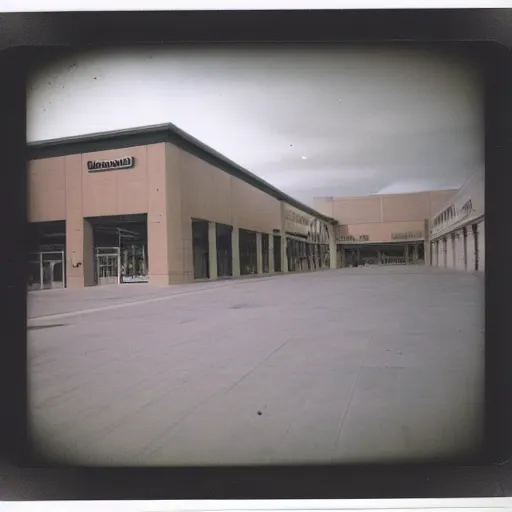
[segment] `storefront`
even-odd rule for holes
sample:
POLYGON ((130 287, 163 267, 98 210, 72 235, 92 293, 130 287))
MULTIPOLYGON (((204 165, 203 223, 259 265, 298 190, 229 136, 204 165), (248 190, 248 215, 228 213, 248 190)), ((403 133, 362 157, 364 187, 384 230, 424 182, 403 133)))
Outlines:
POLYGON ((195 280, 226 278, 329 267, 329 244, 329 229, 336 221, 295 200, 246 171, 172 125, 158 126, 30 144, 28 165, 29 199, 28 215, 32 230, 29 287, 34 289, 148 282, 157 285, 191 282, 195 280))
POLYGON ((287 204, 284 215, 285 219, 286 245, 286 256, 288 271, 293 272, 337 268, 337 260, 334 223, 322 218, 307 214, 287 204))
POLYGON ((369 234, 347 234, 347 227, 340 224, 337 238, 341 253, 340 258, 342 262, 341 266, 350 267, 355 267, 367 265, 398 265, 423 264, 425 260, 425 248, 424 232, 420 230, 405 232, 380 233, 376 237, 369 234))

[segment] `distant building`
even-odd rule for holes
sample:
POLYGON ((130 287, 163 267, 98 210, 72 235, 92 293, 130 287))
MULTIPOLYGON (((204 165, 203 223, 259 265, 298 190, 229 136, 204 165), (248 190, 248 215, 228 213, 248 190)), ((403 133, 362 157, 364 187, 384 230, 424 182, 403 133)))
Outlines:
POLYGON ((439 267, 470 271, 475 270, 484 270, 485 251, 484 204, 484 174, 476 174, 459 189, 440 190, 426 192, 346 197, 316 198, 313 204, 316 210, 337 220, 337 267, 370 264, 425 264, 439 267))
POLYGON ((349 197, 316 198, 313 205, 319 212, 337 219, 338 266, 345 266, 371 264, 418 264, 429 263, 428 258, 429 218, 455 194, 457 190, 440 190, 429 192, 376 195, 349 197))

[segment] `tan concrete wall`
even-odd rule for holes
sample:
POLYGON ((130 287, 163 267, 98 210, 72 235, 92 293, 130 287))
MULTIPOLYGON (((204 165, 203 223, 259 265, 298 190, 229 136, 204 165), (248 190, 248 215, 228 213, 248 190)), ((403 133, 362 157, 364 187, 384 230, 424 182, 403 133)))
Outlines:
POLYGON ((43 159, 31 161, 28 165, 29 190, 28 217, 30 222, 42 222, 56 220, 66 220, 66 270, 68 287, 80 287, 94 284, 93 240, 91 228, 85 217, 148 213, 148 248, 150 264, 150 278, 162 282, 161 275, 169 275, 167 235, 168 227, 166 207, 166 196, 165 147, 162 143, 150 146, 145 146, 43 159), (88 172, 87 161, 119 158, 132 155, 135 159, 135 167, 128 169, 88 172))
POLYGON ((148 212, 148 175, 147 154, 149 146, 140 146, 131 148, 97 152, 93 153, 86 153, 81 156, 82 174, 83 216, 88 217, 129 214, 144 213, 148 212), (103 160, 120 158, 130 156, 135 157, 135 166, 130 169, 113 170, 94 172, 89 172, 87 168, 87 160, 103 160))
POLYGON ((314 206, 319 212, 333 217, 341 224, 361 224, 395 222, 401 222, 422 221, 430 217, 451 197, 455 194, 457 190, 442 190, 438 191, 398 194, 370 195, 371 196, 318 198, 314 198, 314 206))
MULTIPOLYGON (((170 211, 170 206, 168 202, 168 189, 173 178, 169 176, 166 145, 164 143, 147 146, 147 224, 148 246, 148 258, 149 280, 151 284, 162 285, 168 285, 171 278, 170 251, 171 239, 176 238, 172 229, 177 225, 169 223, 170 211)), ((174 251, 173 260, 178 258, 180 252, 174 251)))
POLYGON ((84 217, 144 213, 148 212, 148 189, 147 146, 138 147, 68 156, 35 160, 28 163, 28 218, 30 222, 42 222, 65 219, 67 210, 80 195, 79 209, 84 217), (130 169, 89 172, 87 168, 87 161, 121 158, 125 156, 135 156, 135 167, 130 169))
POLYGON ((28 190, 27 207, 28 205, 27 217, 29 222, 43 222, 59 220, 64 220, 66 216, 66 157, 36 160, 28 162, 28 190))
POLYGON ((202 219, 263 233, 271 233, 275 229, 281 229, 280 202, 274 198, 202 160, 192 155, 180 150, 180 169, 182 180, 183 206, 183 216, 188 224, 191 218, 202 219))
POLYGON ((333 215, 336 220, 342 224, 360 224, 377 223, 382 222, 381 196, 367 196, 369 197, 347 198, 333 198, 333 215))
POLYGON ((422 220, 430 216, 430 193, 418 193, 416 194, 403 194, 387 195, 381 196, 382 206, 382 217, 381 222, 385 223, 392 222, 404 222, 416 220, 422 220))
POLYGON ((284 205, 284 228, 287 233, 294 233, 294 234, 307 236, 310 230, 311 223, 316 218, 304 212, 286 203, 284 205))
POLYGON ((324 197, 320 198, 314 198, 314 209, 320 213, 329 217, 334 218, 334 204, 333 197, 324 197))
POLYGON ((315 198, 314 203, 315 208, 321 213, 332 216, 341 224, 338 229, 339 241, 344 242, 343 237, 354 237, 357 243, 402 242, 416 240, 423 240, 425 236, 425 221, 431 218, 432 212, 436 210, 457 192, 454 190, 442 190, 440 191, 400 194, 375 195, 359 197, 353 197, 315 198), (392 234, 405 233, 421 233, 421 238, 415 237, 407 239, 393 238, 392 234), (367 236, 368 240, 359 238, 367 236))
MULTIPOLYGON (((151 145, 37 160, 29 163, 29 202, 28 215, 31 222, 66 220, 67 281, 70 288, 94 284, 94 263, 92 230, 86 218, 93 217, 148 213, 148 262, 150 283, 163 285, 193 280, 192 231, 192 219, 196 218, 268 234, 282 229, 282 205, 280 201, 169 143, 151 145), (107 160, 128 157, 135 157, 135 167, 128 169, 89 172, 87 165, 88 160, 107 160)), ((294 209, 299 214, 311 218, 311 216, 294 209)), ((309 227, 302 226, 306 235, 309 227)))
MULTIPOLYGON (((354 237, 357 243, 370 243, 393 242, 402 242, 406 241, 402 239, 395 239, 391 236, 397 233, 421 233, 421 236, 415 240, 422 240, 424 233, 424 222, 420 221, 413 221, 409 222, 400 222, 378 223, 361 224, 343 225, 339 226, 338 233, 338 238, 350 236, 354 237), (368 240, 360 240, 360 237, 368 236, 368 240)), ((408 242, 416 239, 409 239, 408 242)))
POLYGON ((81 155, 72 155, 64 157, 65 163, 66 208, 66 261, 67 287, 72 288, 79 288, 84 286, 94 284, 84 281, 88 271, 84 271, 85 267, 84 260, 90 261, 90 254, 92 247, 84 245, 84 231, 85 227, 82 213, 83 209, 82 197, 82 180, 81 155))

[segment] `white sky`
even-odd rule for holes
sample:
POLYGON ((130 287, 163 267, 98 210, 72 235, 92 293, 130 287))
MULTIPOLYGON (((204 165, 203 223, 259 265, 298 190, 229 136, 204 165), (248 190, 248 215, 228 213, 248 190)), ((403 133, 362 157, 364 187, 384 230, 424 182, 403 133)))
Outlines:
POLYGON ((483 99, 480 75, 471 64, 448 51, 405 47, 316 46, 197 46, 185 48, 159 46, 102 50, 64 56, 41 65, 29 80, 27 113, 28 141, 39 140, 169 122, 173 123, 221 153, 288 193, 309 204, 315 196, 351 195, 416 191, 459 186, 484 165, 483 99))

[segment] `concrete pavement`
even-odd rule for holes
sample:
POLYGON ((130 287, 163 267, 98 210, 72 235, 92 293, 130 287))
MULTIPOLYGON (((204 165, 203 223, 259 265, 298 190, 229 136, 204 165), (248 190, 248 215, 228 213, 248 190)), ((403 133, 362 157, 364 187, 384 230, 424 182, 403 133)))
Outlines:
POLYGON ((297 463, 395 461, 466 453, 481 440, 483 421, 484 370, 484 276, 411 266, 343 269, 275 277, 186 285, 155 289, 143 284, 30 293, 28 346, 31 423, 34 440, 51 459, 86 465, 152 465, 297 463))

